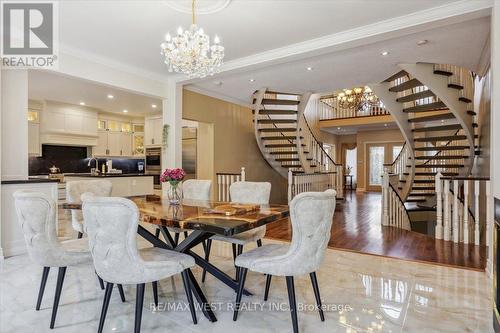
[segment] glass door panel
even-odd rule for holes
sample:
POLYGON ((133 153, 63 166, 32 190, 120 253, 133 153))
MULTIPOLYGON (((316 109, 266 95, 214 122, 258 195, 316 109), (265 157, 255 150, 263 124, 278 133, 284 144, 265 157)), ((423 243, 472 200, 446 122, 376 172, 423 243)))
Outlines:
POLYGON ((369 190, 380 190, 382 181, 383 170, 383 166, 385 157, 385 146, 379 146, 369 145, 368 148, 368 178, 369 182, 368 183, 369 190))

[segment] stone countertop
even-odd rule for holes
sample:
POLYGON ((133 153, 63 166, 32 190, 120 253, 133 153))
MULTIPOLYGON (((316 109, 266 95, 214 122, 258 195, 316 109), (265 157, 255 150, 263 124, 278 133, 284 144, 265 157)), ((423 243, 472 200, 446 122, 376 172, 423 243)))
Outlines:
POLYGON ((65 176, 63 177, 80 177, 99 178, 120 177, 151 177, 154 175, 151 175, 143 173, 136 173, 116 174, 103 174, 93 175, 89 173, 67 173, 63 175, 65 176))
POLYGON ((9 180, 3 180, 1 181, 1 185, 20 184, 25 184, 44 183, 58 183, 59 181, 58 179, 40 178, 27 178, 29 179, 9 180))

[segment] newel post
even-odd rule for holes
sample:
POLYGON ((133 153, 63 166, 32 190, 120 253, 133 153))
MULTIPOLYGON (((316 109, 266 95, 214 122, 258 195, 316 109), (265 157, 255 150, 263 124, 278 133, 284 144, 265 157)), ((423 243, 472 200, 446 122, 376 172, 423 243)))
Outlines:
POLYGON ((245 167, 242 167, 241 170, 241 181, 244 181, 242 182, 246 181, 246 176, 245 167))
POLYGON ((382 225, 387 226, 389 223, 388 199, 389 189, 388 191, 389 185, 389 176, 387 170, 385 170, 383 174, 382 185, 382 201, 383 199, 382 206, 382 225))
POLYGON ((291 169, 289 169, 288 172, 288 202, 289 204, 292 199, 292 190, 293 178, 293 174, 291 169))
POLYGON ((435 177, 436 204, 436 221, 435 238, 438 239, 443 239, 443 222, 442 195, 442 184, 441 179, 442 175, 439 171, 435 177))

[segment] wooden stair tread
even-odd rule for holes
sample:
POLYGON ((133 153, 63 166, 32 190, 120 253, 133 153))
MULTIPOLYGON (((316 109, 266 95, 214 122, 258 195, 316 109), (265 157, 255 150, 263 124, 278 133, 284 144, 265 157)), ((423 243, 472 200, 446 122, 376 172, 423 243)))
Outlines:
POLYGON ((385 82, 389 82, 393 81, 397 79, 405 76, 409 74, 404 70, 401 70, 383 81, 385 82))
POLYGON ((297 100, 279 99, 263 99, 261 104, 264 105, 297 105, 301 102, 297 100))
POLYGON ((276 128, 259 128, 258 130, 261 132, 288 132, 295 131, 298 129, 296 128, 292 128, 278 127, 276 128))
POLYGON ((415 128, 411 130, 414 132, 421 132, 436 131, 451 130, 460 129, 462 128, 460 124, 453 124, 449 125, 444 125, 427 127, 415 128))
POLYGON ((441 160, 458 159, 462 159, 469 158, 469 156, 462 155, 454 156, 446 156, 436 155, 432 155, 430 156, 416 156, 415 159, 418 160, 441 160))
POLYGON ((459 101, 466 103, 471 103, 472 101, 472 100, 466 97, 462 96, 463 97, 459 97, 459 101))
POLYGON ((435 190, 435 187, 433 186, 412 186, 412 190, 427 191, 435 190))
POLYGON ((448 88, 456 89, 458 90, 462 90, 464 87, 462 85, 451 83, 449 83, 448 86, 448 88))
POLYGON ((299 168, 302 166, 299 164, 282 164, 280 165, 284 168, 299 168))
POLYGON ((300 159, 298 158, 276 158, 275 160, 278 162, 287 162, 296 161, 300 161, 300 159))
POLYGON ((425 197, 430 196, 435 196, 435 193, 428 193, 420 192, 422 193, 418 192, 410 192, 409 196, 415 196, 422 197, 427 196, 425 197))
POLYGON ((399 85, 389 88, 389 91, 394 92, 401 92, 409 89, 414 88, 418 86, 422 86, 422 84, 417 79, 413 78, 399 85))
POLYGON ((405 96, 400 97, 395 100, 400 103, 410 102, 421 99, 435 96, 435 94, 430 90, 426 90, 424 91, 405 96))
POLYGON ((416 167, 414 168, 457 168, 464 167, 464 165, 462 164, 419 164, 414 166, 416 167))
POLYGON ((425 202, 427 199, 420 197, 408 197, 406 200, 406 202, 425 202))
POLYGON ((434 74, 446 76, 448 76, 448 77, 453 75, 453 73, 451 72, 446 71, 442 70, 434 70, 434 74))
MULTIPOLYGON (((415 175, 418 176, 434 176, 438 173, 436 172, 416 172, 415 175)), ((442 175, 445 176, 456 176, 459 174, 455 172, 443 172, 442 175)), ((408 174, 409 176, 409 173, 408 174)))
MULTIPOLYGON (((292 147, 296 147, 296 144, 294 143, 283 143, 281 144, 266 144, 265 147, 268 148, 281 148, 292 147)), ((302 144, 302 146, 305 146, 305 144, 302 144)))
POLYGON ((272 109, 263 109, 259 111, 259 114, 268 115, 289 115, 296 114, 297 112, 297 110, 290 110, 272 109))
MULTIPOLYGON (((266 137, 261 137, 262 140, 294 140, 298 137, 294 136, 264 136, 266 137)), ((300 137, 300 139, 303 139, 303 137, 300 137)))
POLYGON ((274 155, 297 155, 297 151, 271 151, 273 152, 269 152, 269 154, 274 155))
POLYGON ((432 179, 416 179, 415 178, 414 183, 418 184, 419 183, 432 183, 436 182, 432 179))
POLYGON ((414 141, 417 142, 424 142, 443 141, 447 141, 462 140, 467 139, 467 136, 465 135, 451 135, 449 136, 437 136, 433 137, 415 138, 414 141))
POLYGON ((267 124, 284 124, 293 123, 297 123, 297 120, 295 119, 260 119, 259 118, 258 123, 267 124))
POLYGON ((426 112, 439 110, 443 109, 447 109, 446 105, 441 101, 440 101, 438 102, 437 102, 425 104, 403 109, 403 112, 426 112))
POLYGON ((454 113, 442 113, 444 114, 440 114, 429 116, 417 117, 410 119, 408 119, 408 122, 413 123, 417 123, 433 121, 438 120, 450 119, 454 119, 456 117, 452 114, 454 113))
POLYGON ((461 150, 468 149, 471 147, 463 145, 458 145, 460 146, 445 146, 425 147, 417 147, 416 146, 415 151, 440 151, 447 150, 445 151, 454 150, 461 150))

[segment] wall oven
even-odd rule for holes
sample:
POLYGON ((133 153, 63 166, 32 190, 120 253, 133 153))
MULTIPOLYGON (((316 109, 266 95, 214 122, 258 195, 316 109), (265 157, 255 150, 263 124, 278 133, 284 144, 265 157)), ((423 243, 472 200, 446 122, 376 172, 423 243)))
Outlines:
POLYGON ((145 165, 146 174, 153 176, 154 180, 154 189, 161 189, 161 185, 160 181, 162 153, 161 148, 146 148, 145 154, 146 158, 145 165))

